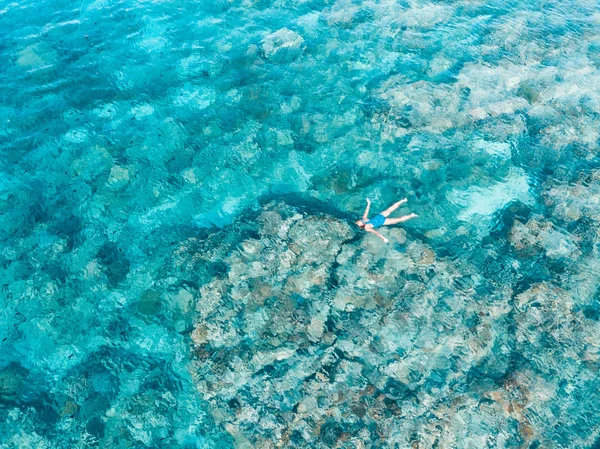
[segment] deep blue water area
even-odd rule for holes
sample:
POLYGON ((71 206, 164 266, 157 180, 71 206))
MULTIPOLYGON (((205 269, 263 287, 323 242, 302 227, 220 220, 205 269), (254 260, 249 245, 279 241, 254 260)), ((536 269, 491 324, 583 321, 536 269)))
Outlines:
POLYGON ((519 448, 598 448, 600 444, 600 4, 597 0, 499 1, 354 0, 46 1, 0 1, 0 448, 519 448), (354 226, 370 197, 373 215, 403 197, 409 200, 393 216, 415 211, 420 217, 381 232, 391 241, 387 244, 354 226))

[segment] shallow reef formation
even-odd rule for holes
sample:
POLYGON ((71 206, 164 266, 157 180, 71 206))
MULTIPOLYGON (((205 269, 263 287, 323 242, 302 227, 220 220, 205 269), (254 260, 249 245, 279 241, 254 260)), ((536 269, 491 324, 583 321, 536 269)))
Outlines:
MULTIPOLYGON (((240 236, 238 243, 217 243, 212 250, 222 256, 223 270, 200 288, 196 300, 197 319, 191 337, 194 356, 191 373, 214 418, 232 437, 236 448, 304 447, 311 448, 346 447, 488 447, 491 441, 499 447, 549 447, 562 435, 583 446, 586 440, 573 438, 572 427, 587 426, 589 436, 595 424, 588 421, 594 402, 584 392, 598 388, 598 325, 584 314, 567 291, 549 282, 537 282, 516 295, 517 279, 503 283, 500 289, 489 290, 490 282, 471 260, 439 256, 433 248, 399 228, 385 229, 391 243, 385 246, 373 235, 357 236, 347 223, 326 214, 307 214, 287 204, 272 202, 255 217, 227 233, 240 236), (572 415, 573 401, 579 401, 581 415, 572 415)), ((522 236, 524 225, 517 221, 510 231, 511 245, 544 248, 546 233, 534 231, 522 236)), ((533 223, 525 229, 547 229, 533 223)))
POLYGON ((46 2, 21 0, 2 3, 0 18, 0 448, 137 448, 227 449, 231 447, 531 449, 600 449, 600 338, 600 16, 597 0, 227 0, 46 2), (389 245, 352 227, 367 197, 372 200, 374 212, 406 196, 419 219, 385 231, 389 245))

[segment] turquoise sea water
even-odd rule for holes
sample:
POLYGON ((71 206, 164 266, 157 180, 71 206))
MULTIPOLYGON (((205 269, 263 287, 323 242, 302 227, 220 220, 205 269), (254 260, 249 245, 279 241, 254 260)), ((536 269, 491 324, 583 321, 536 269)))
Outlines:
POLYGON ((423 1, 279 0, 11 2, 0 0, 0 448, 278 448, 600 448, 600 157, 600 4, 596 1, 423 1), (353 226, 369 197, 375 213, 402 197, 410 200, 398 213, 417 212, 420 217, 394 229, 383 229, 388 245, 353 226))

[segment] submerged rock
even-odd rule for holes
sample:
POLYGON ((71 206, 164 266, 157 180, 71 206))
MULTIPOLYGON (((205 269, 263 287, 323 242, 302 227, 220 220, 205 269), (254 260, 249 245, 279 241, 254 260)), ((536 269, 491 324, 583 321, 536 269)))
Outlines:
POLYGON ((13 362, 7 366, 0 370, 0 400, 4 402, 16 400, 19 394, 29 372, 19 364, 13 362))
MULTIPOLYGON (((411 447, 418 433, 419 445, 431 448, 437 440, 454 447, 473 445, 511 425, 510 438, 523 444, 538 441, 551 446, 550 430, 559 424, 557 418, 536 419, 552 407, 562 417, 572 407, 560 389, 584 392, 590 379, 586 370, 598 370, 600 359, 594 304, 579 306, 568 291, 549 282, 541 282, 515 295, 512 276, 500 284, 490 284, 474 261, 441 256, 436 248, 413 238, 400 227, 385 230, 393 244, 385 245, 371 235, 356 235, 350 224, 325 214, 307 215, 283 203, 270 203, 255 218, 228 230, 228 234, 240 236, 237 245, 214 238, 201 246, 203 253, 220 256, 224 269, 201 286, 195 297, 197 316, 190 342, 195 358, 190 371, 202 397, 209 402, 212 418, 223 426, 239 447, 341 447, 349 441, 363 441, 363 447, 411 447), (559 356, 552 355, 568 341, 571 349, 559 356)), ((581 255, 576 249, 566 255, 556 250, 557 237, 573 239, 546 219, 535 216, 524 222, 516 220, 509 234, 510 245, 519 259, 542 253, 549 261, 581 255)), ((592 400, 582 402, 585 410, 593 409, 592 400)), ((504 439, 504 448, 514 444, 504 439)))
MULTIPOLYGON (((445 261, 431 247, 411 239, 401 230, 390 230, 390 237, 399 243, 387 246, 365 234, 358 240, 348 223, 327 215, 305 215, 284 204, 271 203, 257 216, 256 232, 225 251, 216 244, 210 252, 221 255, 226 269, 200 288, 196 308, 198 315, 191 337, 195 359, 191 371, 200 392, 210 404, 214 421, 226 423, 225 428, 242 447, 276 447, 276 442, 302 447, 332 447, 350 439, 374 439, 401 430, 401 416, 422 416, 429 410, 441 407, 455 396, 447 380, 451 366, 453 382, 464 382, 469 371, 492 356, 493 341, 500 337, 493 333, 490 320, 504 318, 503 312, 492 318, 481 313, 473 323, 463 318, 467 301, 476 311, 479 307, 472 299, 481 281, 477 274, 459 261, 445 261), (455 363, 447 357, 454 353, 455 363)), ((399 436, 392 441, 410 445, 409 440, 399 436)))
POLYGON ((526 256, 534 256, 542 251, 549 259, 578 258, 581 254, 577 245, 572 236, 540 217, 530 219, 525 225, 516 219, 509 233, 509 240, 514 249, 521 255, 526 256))
POLYGON ((161 298, 159 293, 152 289, 148 289, 141 294, 138 302, 137 303, 137 309, 140 314, 146 316, 151 316, 155 315, 160 311, 161 305, 161 298))
POLYGON ((109 186, 115 189, 119 189, 126 185, 130 180, 130 175, 129 171, 126 167, 114 166, 111 169, 109 177, 107 182, 109 186))
POLYGON ((286 28, 281 29, 268 35, 262 40, 262 48, 264 57, 275 62, 288 62, 294 59, 300 55, 303 49, 304 38, 297 33, 286 28))

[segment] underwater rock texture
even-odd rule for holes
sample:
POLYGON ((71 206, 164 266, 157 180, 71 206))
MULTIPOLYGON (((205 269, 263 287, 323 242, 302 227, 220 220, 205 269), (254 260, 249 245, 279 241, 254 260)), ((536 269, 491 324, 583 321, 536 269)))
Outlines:
POLYGON ((0 5, 0 448, 136 448, 227 449, 232 447, 451 448, 599 449, 600 443, 598 323, 600 318, 600 13, 597 0, 300 0, 58 1, 15 0, 0 5), (374 213, 405 196, 410 202, 396 213, 416 212, 420 218, 384 231, 392 243, 359 233, 352 223, 364 209, 364 197, 372 199, 374 213))
MULTIPOLYGON (((192 375, 213 416, 234 439, 236 447, 479 447, 493 441, 501 447, 551 446, 554 439, 573 426, 594 427, 585 417, 592 413, 592 401, 584 399, 586 389, 598 387, 598 326, 577 308, 569 292, 544 281, 513 297, 517 285, 506 282, 496 291, 485 290, 489 283, 471 261, 441 257, 428 245, 399 228, 384 229, 391 242, 385 246, 373 235, 356 236, 346 223, 325 214, 310 215, 282 203, 270 203, 256 217, 253 234, 226 250, 223 273, 201 287, 196 304, 198 315, 192 335, 193 354, 192 375), (572 400, 582 401, 582 415, 569 414, 572 400), (555 354, 567 341, 571 352, 555 354)), ((514 237, 524 225, 519 224, 511 230, 512 241, 521 249, 525 237, 514 237)), ((223 255, 223 245, 212 249, 223 255)))
POLYGON ((265 57, 270 60, 278 62, 289 62, 300 54, 304 39, 298 34, 286 28, 283 28, 266 36, 262 42, 262 49, 265 57))

